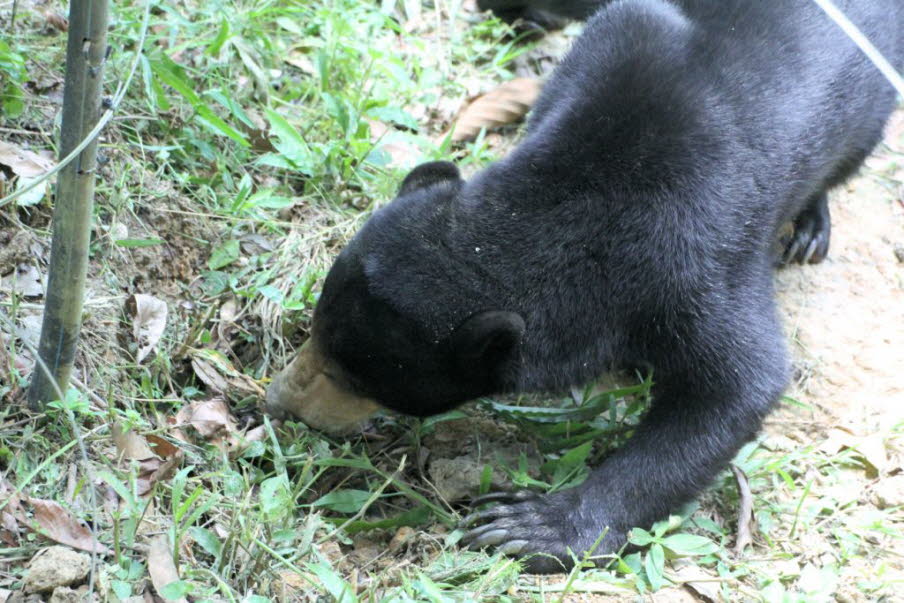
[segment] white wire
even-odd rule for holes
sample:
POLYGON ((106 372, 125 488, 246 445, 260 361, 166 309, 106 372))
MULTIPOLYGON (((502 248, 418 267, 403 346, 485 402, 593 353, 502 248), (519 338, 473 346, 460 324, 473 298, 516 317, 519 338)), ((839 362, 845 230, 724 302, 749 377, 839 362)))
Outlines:
POLYGON ((904 79, 883 55, 847 17, 831 0, 813 0, 844 32, 861 50, 879 70, 897 91, 900 95, 904 97, 904 79))

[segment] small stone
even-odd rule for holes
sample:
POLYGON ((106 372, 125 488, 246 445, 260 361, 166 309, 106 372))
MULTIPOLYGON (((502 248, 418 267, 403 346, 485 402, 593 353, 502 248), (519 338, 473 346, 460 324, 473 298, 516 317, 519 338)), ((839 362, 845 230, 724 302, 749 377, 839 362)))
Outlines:
POLYGON ((37 554, 31 561, 24 582, 24 592, 29 593, 48 593, 59 587, 77 584, 85 580, 89 572, 91 559, 89 555, 77 552, 62 546, 52 546, 37 554))

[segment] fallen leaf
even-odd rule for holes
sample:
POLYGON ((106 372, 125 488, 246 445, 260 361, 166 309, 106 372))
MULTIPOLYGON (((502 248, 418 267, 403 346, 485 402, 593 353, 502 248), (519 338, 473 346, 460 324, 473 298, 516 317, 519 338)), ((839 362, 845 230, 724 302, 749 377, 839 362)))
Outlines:
POLYGON ((141 363, 150 353, 160 340, 166 326, 168 310, 165 302, 152 296, 144 294, 134 294, 127 299, 126 308, 133 321, 133 335, 138 344, 137 363, 141 363))
POLYGON ((215 393, 221 394, 234 393, 240 396, 252 396, 265 397, 265 391, 255 380, 237 370, 225 355, 217 350, 206 349, 192 350, 192 366, 199 379, 215 393))
POLYGON ((542 85, 538 78, 517 78, 504 83, 492 91, 478 98, 465 108, 455 123, 452 140, 458 142, 474 139, 484 127, 488 129, 516 122, 526 115, 539 95, 542 85))
POLYGON ((113 439, 119 453, 122 458, 133 460, 145 460, 155 458, 155 454, 148 445, 145 439, 133 429, 125 431, 120 423, 116 422, 112 428, 113 439))
POLYGON ((44 286, 41 272, 34 266, 30 264, 19 264, 12 273, 5 277, 0 277, 0 291, 16 293, 25 297, 42 297, 44 293, 44 286))
POLYGON ((215 393, 221 394, 225 392, 228 387, 226 379, 209 363, 194 356, 191 360, 191 364, 195 374, 201 381, 215 393))
POLYGON ((228 347, 230 341, 236 329, 235 322, 237 315, 237 304, 235 298, 230 298, 221 305, 219 312, 219 319, 216 330, 217 341, 224 344, 228 347))
POLYGON ((181 452, 181 449, 162 437, 152 434, 148 434, 144 437, 151 447, 155 454, 163 458, 169 458, 181 452))
POLYGON ((240 245, 243 252, 250 256, 263 255, 261 254, 272 252, 275 248, 274 244, 264 236, 256 233, 250 233, 241 237, 240 241, 240 245))
POLYGON ((6 165, 13 173, 22 178, 34 178, 42 176, 52 169, 56 164, 51 160, 31 151, 25 150, 15 145, 0 141, 0 165, 6 165))
POLYGON ((737 536, 735 548, 736 555, 741 555, 745 547, 753 542, 753 530, 755 527, 755 518, 753 512, 753 499, 747 476, 740 468, 732 463, 731 467, 737 483, 739 494, 738 525, 737 536))
POLYGON ((668 576, 675 581, 679 582, 699 599, 707 603, 721 603, 725 600, 720 591, 720 580, 715 576, 707 572, 687 559, 674 559, 671 563, 675 571, 674 577, 668 576))
POLYGON ((54 541, 83 551, 94 552, 104 555, 109 553, 108 549, 94 538, 89 528, 75 518, 59 504, 53 501, 41 499, 29 498, 27 500, 34 508, 34 520, 40 528, 39 533, 54 541))
POLYGON ((826 454, 833 455, 847 449, 855 450, 856 456, 864 460, 867 476, 873 478, 886 473, 889 467, 889 461, 885 444, 886 433, 877 431, 864 436, 857 435, 843 427, 836 427, 830 430, 825 441, 817 448, 826 454))
POLYGON ((47 24, 52 28, 62 32, 67 32, 69 27, 68 19, 58 13, 51 11, 46 11, 44 14, 47 24))
POLYGON ((0 540, 12 547, 18 546, 18 541, 21 530, 19 526, 20 521, 24 518, 21 506, 19 494, 7 481, 0 478, 0 540))
POLYGON ((218 398, 192 404, 192 411, 190 423, 201 435, 208 438, 218 434, 236 432, 236 420, 232 417, 226 404, 222 399, 218 398))
MULTIPOLYGON (((53 161, 35 153, 5 142, 0 141, 0 166, 5 166, 17 176, 16 189, 21 189, 31 185, 34 180, 41 178, 56 165, 53 161)), ((24 206, 33 205, 41 201, 46 194, 49 184, 49 180, 45 180, 42 185, 37 186, 29 192, 18 198, 17 203, 24 206)))
POLYGON ((148 463, 145 471, 143 466, 138 479, 138 493, 140 496, 145 494, 151 490, 156 482, 164 481, 170 477, 176 468, 181 465, 184 456, 181 450, 161 463, 158 458, 155 462, 148 463))
POLYGON ((244 433, 243 438, 247 442, 263 441, 267 436, 267 431, 265 425, 261 425, 244 433))
MULTIPOLYGON (((151 540, 148 552, 148 570, 153 585, 158 594, 162 597, 162 592, 167 585, 180 580, 174 561, 167 535, 158 535, 151 540)), ((167 599, 167 601, 175 601, 183 603, 188 603, 184 596, 177 599, 167 599)))
POLYGON ((303 73, 307 75, 313 75, 317 72, 313 62, 308 55, 298 50, 294 50, 283 56, 284 62, 297 68, 303 73))

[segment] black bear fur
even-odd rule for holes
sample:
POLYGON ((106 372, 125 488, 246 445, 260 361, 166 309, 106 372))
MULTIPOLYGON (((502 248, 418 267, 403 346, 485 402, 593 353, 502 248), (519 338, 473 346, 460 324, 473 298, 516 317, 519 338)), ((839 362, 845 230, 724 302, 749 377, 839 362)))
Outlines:
MULTIPOLYGON (((471 516, 466 542, 525 556, 530 571, 556 571, 571 565, 569 549, 580 556, 606 530, 597 554, 618 550, 632 526, 647 526, 697 495, 755 433, 787 385, 789 366, 774 300, 772 249, 783 222, 797 222, 787 260, 821 260, 828 246, 827 191, 852 176, 878 141, 895 103, 895 92, 863 54, 810 0, 623 0, 612 2, 482 2, 489 8, 520 5, 577 17, 600 7, 548 83, 534 109, 525 138, 511 154, 464 182, 452 164, 440 162, 417 167, 405 180, 398 198, 375 213, 341 254, 327 278, 314 321, 314 332, 347 386, 399 412, 421 416, 439 413, 478 396, 517 391, 561 391, 619 367, 651 367, 654 372, 653 404, 630 441, 600 464, 581 487, 551 495, 496 495, 501 504, 471 516)), ((903 63, 904 3, 899 0, 846 0, 837 4, 899 69, 903 63)))

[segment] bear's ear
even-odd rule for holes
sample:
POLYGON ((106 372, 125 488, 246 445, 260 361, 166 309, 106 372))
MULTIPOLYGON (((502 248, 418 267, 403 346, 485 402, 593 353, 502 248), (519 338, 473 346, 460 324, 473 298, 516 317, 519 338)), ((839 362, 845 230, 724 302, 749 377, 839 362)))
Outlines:
POLYGON ((490 370, 495 369, 500 361, 506 358, 520 342, 525 329, 525 322, 519 314, 506 311, 486 311, 471 316, 452 334, 450 342, 453 353, 462 368, 480 368, 490 370))
POLYGON ((436 161, 422 164, 414 168, 405 178, 400 186, 399 195, 404 195, 412 192, 418 189, 430 186, 442 182, 452 181, 459 184, 461 181, 460 173, 456 165, 450 162, 442 161, 436 161))

